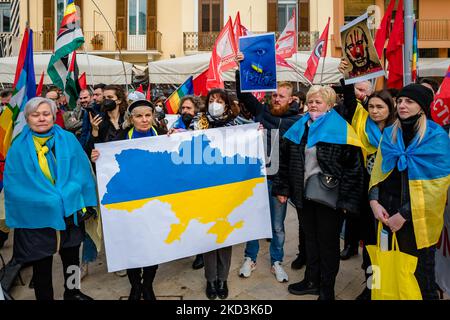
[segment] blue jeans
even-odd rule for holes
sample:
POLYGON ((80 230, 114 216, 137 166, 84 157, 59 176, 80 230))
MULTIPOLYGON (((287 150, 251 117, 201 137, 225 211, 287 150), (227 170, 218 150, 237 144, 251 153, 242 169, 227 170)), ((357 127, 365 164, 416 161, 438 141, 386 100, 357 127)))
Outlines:
MULTIPOLYGON (((286 215, 287 209, 287 202, 283 204, 280 203, 277 198, 271 195, 272 185, 272 181, 268 180, 268 187, 270 210, 271 215, 272 235, 272 239, 270 245, 270 250, 271 262, 272 266, 275 261, 282 262, 284 255, 284 250, 283 250, 285 239, 285 232, 284 223, 286 215)), ((245 257, 250 257, 252 261, 256 262, 257 256, 259 249, 259 240, 254 240, 247 242, 245 250, 245 257)))

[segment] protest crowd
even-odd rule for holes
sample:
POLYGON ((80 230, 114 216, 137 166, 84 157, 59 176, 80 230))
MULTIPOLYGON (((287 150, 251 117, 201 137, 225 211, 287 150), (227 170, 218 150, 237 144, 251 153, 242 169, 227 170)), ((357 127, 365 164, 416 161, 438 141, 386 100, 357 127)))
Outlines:
MULTIPOLYGON (((290 268, 297 270, 305 268, 304 280, 287 285, 287 289, 291 295, 315 295, 320 300, 334 300, 336 279, 341 261, 357 255, 362 246, 362 271, 369 285, 354 299, 371 300, 378 295, 371 291, 372 272, 369 267, 380 257, 380 238, 386 237, 389 248, 401 251, 414 260, 413 281, 407 285, 412 294, 403 296, 412 299, 437 300, 441 290, 436 282, 435 267, 436 246, 442 233, 450 176, 450 150, 449 127, 433 120, 432 106, 441 84, 432 79, 416 79, 415 83, 390 86, 389 78, 384 89, 376 91, 370 77, 357 81, 346 81, 361 76, 376 68, 372 60, 358 72, 351 55, 358 55, 350 42, 339 66, 342 80, 333 86, 323 85, 314 80, 315 70, 307 70, 313 76, 306 88, 297 91, 291 82, 277 82, 275 89, 262 95, 242 88, 243 64, 250 59, 245 51, 237 50, 231 64, 242 67, 235 72, 236 89, 224 89, 223 82, 208 85, 205 96, 197 96, 191 91, 175 100, 162 96, 151 97, 144 89, 132 90, 128 87, 109 83, 77 88, 75 99, 56 83, 47 86, 26 102, 20 111, 23 121, 21 132, 13 138, 2 162, 4 215, 0 217, 0 251, 7 240, 13 244, 13 263, 21 268, 32 267, 33 273, 31 284, 37 300, 54 300, 52 257, 58 253, 64 266, 64 300, 92 300, 88 292, 68 284, 75 265, 82 280, 103 248, 100 210, 96 172, 101 153, 96 144, 153 137, 147 143, 160 136, 172 137, 191 131, 234 127, 257 122, 265 137, 266 164, 278 162, 279 170, 266 174, 271 227, 270 263, 275 282, 290 282, 284 261, 285 221, 288 206, 294 206, 298 217, 298 253, 290 268), (170 125, 167 120, 169 113, 179 117, 170 125), (344 223, 344 245, 341 249, 341 233, 344 223)), ((243 256, 238 276, 248 278, 257 267, 260 240, 252 239, 246 243, 244 252, 234 251, 231 245, 193 256, 193 269, 204 269, 204 292, 207 299, 227 299, 229 294, 228 281, 232 254, 243 256)), ((157 279, 158 265, 143 266, 114 272, 119 276, 127 276, 129 281, 129 300, 155 300, 154 283, 157 279)), ((2 116, 15 101, 16 90, 1 91, 2 116)))

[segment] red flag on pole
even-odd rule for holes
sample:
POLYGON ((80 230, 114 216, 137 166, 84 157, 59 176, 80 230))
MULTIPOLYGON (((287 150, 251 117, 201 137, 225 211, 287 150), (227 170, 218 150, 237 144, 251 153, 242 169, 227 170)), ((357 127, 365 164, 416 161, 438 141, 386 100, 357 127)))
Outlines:
POLYGON ((206 97, 208 93, 208 90, 206 86, 207 80, 208 70, 210 69, 207 69, 204 71, 195 78, 193 80, 194 94, 197 96, 204 96, 206 97))
POLYGON ((285 28, 279 37, 275 45, 276 49, 276 54, 280 57, 285 59, 290 57, 297 52, 298 44, 297 35, 295 10, 293 10, 292 17, 287 23, 285 28))
POLYGON ((221 31, 216 40, 212 53, 208 70, 207 79, 207 83, 206 85, 208 89, 217 88, 224 88, 224 83, 222 77, 222 73, 236 66, 235 58, 237 51, 233 29, 232 25, 231 16, 227 23, 221 31))
POLYGON ((44 71, 42 71, 42 72, 39 83, 36 90, 36 97, 40 97, 42 93, 43 88, 44 76, 44 71))
POLYGON ((328 34, 329 28, 330 18, 328 18, 328 22, 322 34, 316 43, 309 59, 307 63, 307 68, 304 75, 310 82, 313 82, 314 77, 316 73, 320 58, 321 57, 326 57, 327 47, 328 34))
POLYGON ((397 0, 391 0, 387 9, 384 15, 380 24, 380 28, 377 30, 374 43, 377 53, 380 59, 381 59, 386 40, 389 35, 391 22, 392 14, 396 1, 397 0))
POLYGON ((87 85, 86 74, 84 71, 79 78, 78 81, 80 89, 81 90, 85 90, 87 89, 87 85))
POLYGON ((450 124, 450 65, 445 77, 437 93, 431 106, 431 114, 434 121, 439 124, 443 126, 444 125, 450 124))
POLYGON ((397 9, 396 16, 389 40, 386 51, 386 56, 388 63, 388 74, 387 87, 401 89, 403 86, 403 56, 404 34, 404 19, 403 0, 399 0, 397 9))
POLYGON ((151 87, 150 80, 149 82, 146 94, 146 100, 151 101, 151 87))
POLYGON ((233 24, 233 32, 234 32, 236 48, 239 48, 239 37, 248 35, 250 33, 248 29, 244 26, 241 24, 240 13, 238 10, 234 23, 233 24))

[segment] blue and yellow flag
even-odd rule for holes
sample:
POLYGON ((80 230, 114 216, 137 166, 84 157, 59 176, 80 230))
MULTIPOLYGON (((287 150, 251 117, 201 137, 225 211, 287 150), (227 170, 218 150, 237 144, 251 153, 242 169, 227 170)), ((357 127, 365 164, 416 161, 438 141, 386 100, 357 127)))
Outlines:
MULTIPOLYGON (((320 142, 346 145, 346 144, 364 148, 357 134, 347 121, 343 118, 333 109, 331 110, 319 118, 315 121, 311 123, 308 134, 307 147, 310 148, 320 142)), ((311 119, 310 114, 306 113, 303 117, 296 122, 285 134, 284 138, 288 139, 299 145, 303 136, 306 123, 311 119)))
POLYGON ((450 183, 450 140, 446 132, 438 125, 431 121, 427 121, 427 127, 425 135, 420 143, 418 135, 406 149, 404 145, 401 129, 399 129, 396 143, 392 139, 393 126, 389 127, 384 130, 371 177, 369 189, 383 181, 387 178, 396 166, 400 172, 408 169, 409 187, 413 224, 418 249, 428 247, 437 243, 443 227, 443 217, 447 194, 450 183))
POLYGON ((369 116, 368 111, 364 109, 360 102, 358 101, 357 107, 354 115, 352 119, 352 125, 361 142, 363 146, 362 150, 364 158, 365 165, 367 165, 367 156, 374 154, 377 150, 381 139, 382 134, 381 131, 377 125, 369 116))

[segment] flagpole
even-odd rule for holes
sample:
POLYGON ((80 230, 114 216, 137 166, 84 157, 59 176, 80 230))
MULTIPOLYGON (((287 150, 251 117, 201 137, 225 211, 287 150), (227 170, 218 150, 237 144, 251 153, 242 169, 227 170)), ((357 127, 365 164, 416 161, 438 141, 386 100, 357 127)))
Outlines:
POLYGON ((321 78, 320 85, 322 85, 323 79, 324 70, 326 57, 326 52, 325 55, 323 58, 323 64, 321 74, 321 78))
POLYGON ((128 84, 126 70, 125 65, 123 59, 122 52, 120 47, 116 36, 112 28, 102 11, 94 0, 91 0, 91 1, 99 11, 102 16, 107 24, 112 34, 115 41, 117 50, 119 51, 119 55, 121 60, 124 74, 125 77, 126 91, 128 91, 128 84))
MULTIPOLYGON (((298 47, 299 29, 299 22, 298 24, 299 18, 299 7, 297 2, 296 9, 297 7, 296 14, 296 18, 294 22, 296 25, 296 34, 295 43, 297 44, 295 50, 296 51, 295 56, 295 62, 297 66, 298 64, 298 47)), ((300 91, 299 84, 298 80, 297 83, 297 91, 300 91)))

